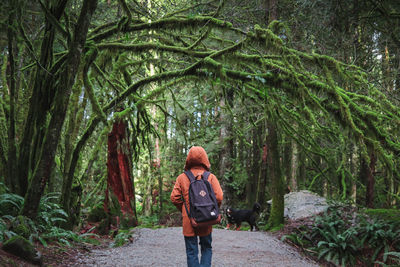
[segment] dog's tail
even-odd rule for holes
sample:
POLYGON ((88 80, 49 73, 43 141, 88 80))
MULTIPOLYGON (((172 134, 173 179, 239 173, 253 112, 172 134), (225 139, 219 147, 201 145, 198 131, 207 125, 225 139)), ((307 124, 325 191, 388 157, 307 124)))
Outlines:
POLYGON ((261 205, 257 202, 255 202, 253 206, 253 212, 260 213, 261 209, 261 205))

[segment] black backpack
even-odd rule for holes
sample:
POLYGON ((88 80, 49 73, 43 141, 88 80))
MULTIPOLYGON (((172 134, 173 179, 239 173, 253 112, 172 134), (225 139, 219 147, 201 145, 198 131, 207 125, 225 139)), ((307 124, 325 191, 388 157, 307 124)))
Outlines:
POLYGON ((189 191, 189 195, 190 213, 188 211, 185 200, 184 202, 185 208, 190 220, 193 227, 210 226, 208 225, 218 224, 221 220, 221 216, 219 210, 218 203, 213 189, 211 185, 208 181, 209 174, 211 173, 206 171, 201 175, 201 179, 196 179, 193 174, 190 170, 184 172, 190 181, 189 191))

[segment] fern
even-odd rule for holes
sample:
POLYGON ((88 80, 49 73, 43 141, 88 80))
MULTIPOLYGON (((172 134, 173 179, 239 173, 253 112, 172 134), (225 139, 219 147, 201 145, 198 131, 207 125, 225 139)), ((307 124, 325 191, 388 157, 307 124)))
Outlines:
POLYGON ((138 227, 145 228, 160 228, 159 221, 157 215, 153 215, 149 216, 142 216, 139 218, 140 224, 140 226, 138 227))
POLYGON ((353 266, 355 262, 355 255, 357 254, 358 248, 353 244, 354 242, 356 232, 351 228, 347 230, 342 233, 337 233, 335 228, 331 227, 322 231, 320 231, 325 240, 319 242, 317 246, 318 258, 322 258, 337 265, 346 266, 349 264, 353 266))
MULTIPOLYGON (((96 240, 92 238, 97 236, 93 234, 87 234, 79 235, 71 231, 60 228, 57 225, 61 222, 66 222, 68 215, 64 210, 60 208, 60 205, 56 202, 59 197, 59 193, 51 193, 41 197, 37 219, 34 221, 28 218, 24 217, 25 222, 29 228, 30 232, 29 240, 32 242, 38 240, 42 245, 46 247, 49 241, 52 242, 56 241, 71 247, 70 241, 79 242, 100 243, 96 240)), ((24 198, 20 197, 19 195, 7 193, 0 194, 0 242, 10 238, 17 234, 9 230, 9 226, 11 222, 15 221, 24 203, 24 198)))
POLYGON ((115 236, 114 241, 111 245, 111 247, 117 247, 122 246, 129 242, 131 242, 133 233, 129 230, 120 230, 118 234, 115 236))
POLYGON ((387 262, 387 258, 388 253, 392 250, 400 250, 400 230, 397 224, 393 223, 390 223, 378 220, 369 221, 364 217, 358 228, 359 233, 362 238, 362 245, 373 249, 374 251, 371 258, 372 262, 378 259, 379 256, 381 256, 384 263, 387 262))
POLYGON ((39 207, 38 214, 38 218, 37 222, 40 227, 41 231, 45 231, 49 229, 61 222, 66 222, 68 217, 67 213, 61 209, 59 204, 53 201, 58 199, 59 193, 51 193, 42 197, 39 207))
POLYGON ((393 262, 395 264, 389 264, 389 265, 383 262, 377 261, 374 263, 382 265, 384 267, 392 267, 400 266, 400 252, 395 252, 391 251, 393 252, 388 252, 384 253, 384 257, 386 258, 390 258, 393 262))
POLYGON ((310 246, 311 242, 311 236, 309 235, 307 227, 303 226, 298 227, 300 228, 295 228, 293 233, 286 235, 282 236, 281 241, 283 241, 288 240, 294 244, 299 246, 303 248, 306 247, 310 246))
POLYGON ((332 210, 321 217, 316 217, 314 226, 311 230, 311 236, 312 240, 317 240, 319 241, 314 249, 318 254, 318 258, 323 259, 336 265, 345 266, 354 266, 356 259, 355 257, 359 251, 361 243, 357 236, 358 233, 356 228, 351 226, 349 222, 349 217, 337 210, 332 210))
POLYGON ((2 181, 1 183, 0 181, 0 194, 3 194, 9 192, 9 190, 2 181))
POLYGON ((24 198, 16 194, 6 193, 0 195, 0 216, 5 215, 10 215, 17 216, 19 212, 22 207, 24 200, 24 198))

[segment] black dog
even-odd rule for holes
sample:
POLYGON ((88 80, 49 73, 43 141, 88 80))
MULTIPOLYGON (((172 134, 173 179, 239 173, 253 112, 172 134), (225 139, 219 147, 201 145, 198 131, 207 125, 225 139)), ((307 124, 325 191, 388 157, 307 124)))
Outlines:
POLYGON ((226 229, 229 229, 232 224, 236 224, 236 230, 240 230, 241 224, 241 223, 245 221, 249 223, 250 227, 250 230, 253 231, 253 228, 258 231, 258 228, 256 224, 256 217, 260 212, 261 208, 260 204, 256 202, 253 206, 253 210, 238 210, 231 208, 227 208, 226 211, 226 215, 228 222, 226 229))

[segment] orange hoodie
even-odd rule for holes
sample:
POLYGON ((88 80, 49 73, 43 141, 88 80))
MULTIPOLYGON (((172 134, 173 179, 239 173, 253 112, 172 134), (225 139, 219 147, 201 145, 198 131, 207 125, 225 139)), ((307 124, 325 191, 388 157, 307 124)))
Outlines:
MULTIPOLYGON (((183 173, 177 177, 175 185, 171 193, 170 197, 172 202, 178 209, 182 213, 183 221, 182 223, 183 227, 183 236, 205 236, 210 234, 212 230, 212 226, 205 227, 194 229, 191 224, 182 200, 181 198, 183 194, 187 207, 190 212, 189 197, 189 191, 190 182, 187 176, 183 173)), ((195 177, 204 173, 205 170, 209 171, 210 165, 206 151, 202 147, 198 146, 193 146, 189 151, 186 161, 184 170, 189 170, 193 173, 195 177)), ((215 195, 220 207, 223 197, 223 193, 218 180, 214 174, 209 174, 208 180, 213 188, 215 195)))

